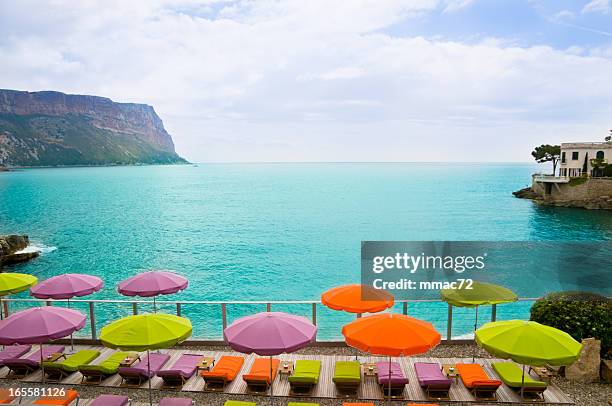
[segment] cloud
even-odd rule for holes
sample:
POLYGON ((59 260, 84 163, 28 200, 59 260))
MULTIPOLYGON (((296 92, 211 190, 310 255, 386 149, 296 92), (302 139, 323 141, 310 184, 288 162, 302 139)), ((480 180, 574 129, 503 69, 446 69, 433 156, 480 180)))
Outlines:
POLYGON ((475 160, 520 160, 533 144, 585 138, 605 124, 612 113, 612 58, 608 48, 559 50, 546 46, 522 47, 490 38, 472 44, 414 36, 397 38, 380 30, 402 21, 408 24, 445 4, 434 1, 356 0, 351 2, 305 1, 182 1, 114 0, 103 3, 93 1, 40 3, 24 1, 4 5, 0 25, 0 87, 30 90, 54 89, 67 92, 103 95, 121 101, 152 103, 175 139, 178 151, 192 161, 323 160, 475 160))
POLYGON ((582 13, 597 13, 608 14, 612 11, 612 7, 609 0, 592 0, 582 8, 582 13))
POLYGON ((564 21, 573 19, 576 16, 571 11, 567 10, 562 10, 552 16, 552 20, 556 22, 564 21))
POLYGON ((443 10, 444 13, 448 13, 458 11, 462 9, 466 8, 472 5, 475 1, 476 0, 445 0, 444 2, 445 6, 443 10))

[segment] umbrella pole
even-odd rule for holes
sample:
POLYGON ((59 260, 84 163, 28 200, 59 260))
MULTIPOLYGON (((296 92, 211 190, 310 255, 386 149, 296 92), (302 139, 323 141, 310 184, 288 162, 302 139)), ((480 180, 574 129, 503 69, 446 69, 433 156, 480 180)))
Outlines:
POLYGON ((154 295, 153 300, 153 308, 155 314, 156 312, 156 298, 154 295))
POLYGON ((525 373, 525 366, 523 363, 522 368, 522 374, 521 391, 521 401, 525 400, 524 399, 524 391, 525 373))
POLYGON ((273 371, 272 360, 272 356, 269 357, 270 361, 270 403, 272 406, 274 402, 273 385, 273 371))
MULTIPOLYGON (((475 339, 475 333, 477 329, 478 321, 478 312, 479 308, 477 304, 476 309, 475 319, 474 330, 474 341, 475 339)), ((473 354, 472 362, 473 364, 475 360, 476 350, 476 349, 474 345, 473 354)))
POLYGON ((148 386, 149 398, 150 406, 153 406, 152 393, 151 384, 152 376, 151 378, 150 361, 150 352, 148 348, 147 351, 147 369, 149 378, 148 381, 148 386))
MULTIPOLYGON (((73 334, 72 332, 70 336, 71 348, 71 352, 74 353, 74 347, 73 334)), ((70 308, 70 300, 68 297, 67 302, 67 307, 70 308)))
POLYGON ((388 375, 388 392, 387 405, 390 405, 391 403, 391 356, 389 356, 388 375))
POLYGON ((40 365, 42 373, 41 383, 43 383, 44 385, 45 379, 45 374, 43 360, 43 346, 41 342, 40 345, 40 365))

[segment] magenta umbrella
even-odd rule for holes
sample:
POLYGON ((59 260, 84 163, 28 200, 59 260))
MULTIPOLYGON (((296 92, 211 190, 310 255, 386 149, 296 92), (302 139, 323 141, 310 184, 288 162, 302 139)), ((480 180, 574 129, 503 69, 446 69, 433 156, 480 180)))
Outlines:
POLYGON ((271 404, 273 401, 272 356, 296 351, 309 345, 316 340, 317 327, 306 318, 281 312, 263 312, 251 316, 247 316, 236 320, 224 330, 224 339, 232 349, 244 353, 252 353, 270 357, 270 392, 271 404))
MULTIPOLYGON (((96 276, 84 274, 64 274, 52 277, 36 285, 30 289, 30 294, 35 297, 41 299, 67 299, 70 307, 70 299, 74 297, 80 297, 88 295, 98 291, 105 285, 102 279, 96 276)), ((73 337, 71 333, 71 349, 74 350, 73 337)))
POLYGON ((123 295, 130 296, 153 297, 154 303, 154 312, 156 312, 156 295, 162 295, 173 294, 185 289, 188 285, 188 280, 184 277, 171 271, 158 270, 141 273, 123 281, 118 286, 118 292, 123 295))
POLYGON ((42 354, 42 345, 48 341, 65 337, 84 327, 86 320, 86 316, 75 310, 59 307, 49 307, 40 307, 24 310, 13 314, 0 322, 0 344, 4 345, 23 344, 39 344, 41 357, 42 379, 43 383, 45 378, 42 354))

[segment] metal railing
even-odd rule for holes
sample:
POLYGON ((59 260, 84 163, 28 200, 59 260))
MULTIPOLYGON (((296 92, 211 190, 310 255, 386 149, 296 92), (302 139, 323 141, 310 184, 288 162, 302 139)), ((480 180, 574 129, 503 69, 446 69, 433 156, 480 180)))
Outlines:
MULTIPOLYGON (((302 315, 311 319, 313 323, 320 326, 317 342, 332 342, 343 341, 340 332, 342 325, 353 319, 356 315, 332 310, 322 305, 320 301, 186 301, 156 301, 157 309, 166 313, 173 313, 190 318, 194 327, 194 334, 190 342, 222 343, 222 330, 228 326, 230 320, 260 311, 280 310, 302 315), (207 335, 200 332, 218 329, 218 334, 207 335), (196 307, 197 311, 189 311, 189 307, 196 307), (243 309, 257 307, 256 311, 243 309), (303 311, 295 311, 299 307, 303 311)), ((74 337, 81 339, 97 341, 100 321, 105 324, 117 318, 132 314, 137 314, 147 307, 153 308, 153 300, 111 300, 99 299, 43 300, 31 298, 3 298, 2 302, 4 314, 9 316, 12 312, 35 306, 50 306, 59 304, 79 310, 89 314, 89 324, 74 337)), ((445 332, 444 340, 448 342, 465 340, 474 328, 474 309, 455 307, 439 300, 397 300, 391 311, 413 316, 433 323, 439 330, 445 332)), ((501 311, 502 319, 515 318, 526 319, 532 302, 538 298, 522 298, 515 302, 501 305, 481 306, 479 323, 498 320, 501 311)))

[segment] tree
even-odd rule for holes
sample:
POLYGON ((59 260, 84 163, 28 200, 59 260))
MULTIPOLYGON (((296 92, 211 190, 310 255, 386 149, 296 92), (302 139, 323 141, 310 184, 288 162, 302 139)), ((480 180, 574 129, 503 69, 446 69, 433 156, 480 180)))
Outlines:
POLYGON ((534 149, 531 154, 538 163, 552 162, 553 166, 553 170, 552 174, 555 175, 556 171, 557 164, 559 160, 561 153, 559 145, 554 145, 544 144, 534 149))
POLYGON ((608 130, 610 131, 610 135, 606 137, 605 136, 605 141, 607 142, 611 142, 612 140, 612 129, 608 130))

